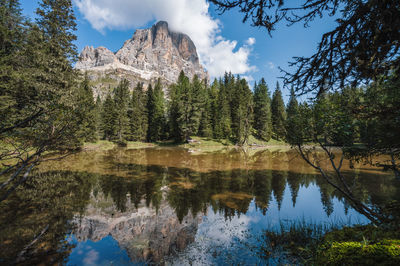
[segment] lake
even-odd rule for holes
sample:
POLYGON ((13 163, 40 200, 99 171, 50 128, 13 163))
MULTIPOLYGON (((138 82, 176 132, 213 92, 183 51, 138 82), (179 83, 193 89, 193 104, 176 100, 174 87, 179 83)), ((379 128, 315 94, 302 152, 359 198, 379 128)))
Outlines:
MULTIPOLYGON (((314 170, 304 162, 295 150, 228 149, 214 152, 209 152, 171 147, 127 149, 120 148, 104 151, 84 151, 59 160, 49 161, 42 164, 32 177, 5 201, 0 204, 0 264, 7 264, 16 260, 25 264, 110 265, 169 264, 173 265, 192 264, 198 265, 221 264, 272 264, 284 261, 283 257, 265 256, 262 248, 266 241, 263 232, 267 229, 278 229, 281 223, 306 222, 321 224, 361 224, 368 223, 367 219, 353 210, 340 193, 327 184, 314 170)), ((343 171, 355 194, 364 202, 372 205, 400 198, 399 183, 392 175, 363 165, 357 165, 353 168, 344 163, 343 171)))

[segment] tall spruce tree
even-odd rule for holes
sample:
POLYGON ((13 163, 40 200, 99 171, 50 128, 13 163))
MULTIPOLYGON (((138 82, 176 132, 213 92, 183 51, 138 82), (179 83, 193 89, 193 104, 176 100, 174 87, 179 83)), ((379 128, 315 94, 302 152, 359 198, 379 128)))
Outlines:
POLYGON ((125 141, 129 130, 128 125, 129 121, 128 114, 128 105, 130 97, 129 92, 129 81, 124 78, 114 90, 114 104, 116 111, 116 128, 117 140, 121 142, 125 141))
POLYGON ((17 0, 2 0, 0 3, 0 53, 2 61, 11 55, 23 47, 24 34, 26 25, 26 22, 23 17, 22 14, 19 1, 17 0))
POLYGON ((267 85, 263 77, 259 83, 255 85, 254 92, 254 126, 255 132, 257 137, 265 141, 270 141, 272 134, 272 128, 271 105, 271 101, 267 85))
POLYGON ((0 140, 7 139, 13 143, 14 151, 1 148, 0 161, 4 159, 3 154, 17 154, 16 164, 0 175, 8 175, 12 177, 3 188, 8 189, 4 195, 1 190, 0 202, 4 199, 20 184, 25 181, 33 167, 41 161, 41 155, 46 151, 63 151, 79 147, 83 140, 80 136, 80 127, 82 123, 79 107, 79 92, 76 80, 77 74, 72 67, 72 63, 76 57, 76 48, 73 42, 76 38, 74 34, 75 26, 75 19, 70 1, 41 1, 37 13, 37 24, 25 23, 21 16, 18 1, 4 0, 0 2, 0 121, 0 140))
POLYGON ((212 136, 215 137, 215 132, 217 121, 217 114, 219 113, 218 104, 218 97, 220 84, 217 79, 214 79, 214 80, 208 92, 209 96, 210 110, 210 119, 212 131, 212 136))
POLYGON ((96 129, 97 137, 102 136, 101 120, 102 112, 102 101, 100 95, 97 95, 96 101, 95 104, 95 113, 96 129))
POLYGON ((285 106, 283 100, 282 95, 278 81, 274 92, 271 105, 272 121, 273 134, 274 138, 278 140, 282 140, 285 138, 286 134, 285 123, 286 117, 285 106))
MULTIPOLYGON (((41 47, 35 47, 32 56, 36 62, 37 66, 37 78, 41 79, 45 81, 45 86, 40 87, 45 98, 58 102, 47 106, 43 106, 46 114, 40 118, 47 121, 39 131, 42 139, 51 136, 55 136, 54 132, 58 132, 59 136, 53 143, 54 147, 69 147, 81 145, 83 140, 78 133, 82 124, 82 117, 78 114, 82 112, 79 102, 79 91, 76 77, 79 75, 77 71, 73 69, 72 63, 77 59, 77 54, 76 47, 73 42, 77 39, 75 33, 76 25, 72 4, 70 0, 42 0, 36 12, 38 16, 36 20, 41 32, 35 36, 39 42, 41 47)), ((40 99, 41 104, 46 103, 46 99, 40 99)))
POLYGON ((162 139, 164 132, 165 124, 164 95, 161 84, 160 80, 159 78, 154 88, 154 90, 150 84, 147 93, 147 100, 148 118, 148 122, 147 141, 152 142, 158 141, 162 139))
POLYGON ((199 130, 199 135, 203 137, 212 137, 213 135, 213 129, 212 116, 213 112, 212 107, 212 88, 208 86, 207 85, 204 91, 203 90, 202 97, 203 101, 201 109, 201 114, 199 130))
POLYGON ((97 121, 96 112, 96 106, 93 97, 93 93, 87 73, 85 73, 84 78, 79 87, 79 95, 78 93, 79 98, 78 99, 81 112, 79 113, 81 122, 81 129, 80 133, 83 140, 90 142, 96 142, 97 138, 96 119, 97 121))
POLYGON ((129 136, 129 140, 138 141, 145 141, 147 135, 148 121, 146 103, 146 95, 144 91, 143 84, 139 82, 132 92, 132 96, 130 101, 128 114, 130 131, 129 136))
POLYGON ((111 94, 108 94, 103 104, 101 120, 101 126, 103 134, 103 138, 107 140, 111 140, 115 139, 116 135, 116 130, 117 112, 114 101, 111 96, 111 94))
POLYGON ((299 113, 299 106, 296 97, 295 92, 293 88, 291 88, 289 102, 287 108, 286 132, 286 140, 288 140, 291 144, 291 141, 289 141, 292 137, 292 136, 296 136, 297 132, 295 131, 299 130, 298 126, 296 122, 297 116, 299 113))
MULTIPOLYGON (((52 62, 59 67, 63 66, 71 69, 72 65, 67 63, 68 60, 75 61, 77 58, 77 54, 76 47, 73 43, 77 38, 74 32, 76 28, 75 16, 73 12, 71 0, 42 0, 37 11, 38 17, 37 22, 43 32, 48 45, 48 51, 54 56, 60 57, 58 59, 64 59, 57 62, 52 62)), ((68 71, 64 74, 76 74, 72 71, 68 71)))
POLYGON ((169 95, 171 100, 170 101, 168 114, 169 118, 170 137, 171 136, 177 142, 181 141, 181 136, 180 129, 178 121, 179 118, 183 112, 182 109, 181 94, 183 83, 184 83, 188 84, 188 80, 185 76, 183 72, 181 72, 178 78, 177 83, 170 86, 169 95))
POLYGON ((217 111, 215 119, 214 137, 218 139, 226 139, 231 137, 231 118, 230 97, 227 86, 220 80, 219 83, 219 88, 217 100, 217 111))
POLYGON ((197 75, 194 75, 189 91, 190 97, 189 96, 190 101, 187 103, 189 106, 190 113, 189 114, 188 121, 189 133, 188 131, 189 136, 188 137, 192 135, 197 135, 199 129, 201 116, 202 114, 202 109, 204 106, 203 102, 204 100, 205 84, 199 79, 197 75))
POLYGON ((17 123, 19 119, 23 120, 28 119, 33 115, 24 107, 31 109, 30 96, 29 90, 26 86, 22 86, 24 81, 28 76, 24 76, 24 69, 28 68, 26 55, 22 52, 26 46, 25 34, 29 34, 25 31, 26 23, 22 16, 19 1, 13 0, 4 0, 0 2, 0 129, 6 128, 17 123), (19 98, 25 94, 28 94, 27 97, 19 98))
POLYGON ((179 76, 177 84, 171 88, 171 108, 170 117, 173 131, 171 136, 174 136, 175 141, 179 142, 186 141, 189 137, 193 128, 193 120, 191 119, 192 107, 191 105, 193 101, 192 88, 188 77, 187 77, 182 70, 179 76))
POLYGON ((253 106, 253 96, 245 79, 240 79, 240 77, 237 77, 231 96, 231 115, 233 139, 237 144, 241 145, 246 144, 251 131, 252 126, 253 106))

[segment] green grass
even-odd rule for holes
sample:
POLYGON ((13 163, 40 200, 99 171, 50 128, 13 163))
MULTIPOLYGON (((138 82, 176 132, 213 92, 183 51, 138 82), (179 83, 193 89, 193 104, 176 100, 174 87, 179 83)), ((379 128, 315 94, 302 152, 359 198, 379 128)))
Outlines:
POLYGON ((285 142, 280 140, 276 140, 271 138, 268 142, 258 139, 252 135, 249 137, 248 144, 250 145, 267 146, 277 146, 279 145, 284 146, 288 146, 289 144, 285 142))
POLYGON ((127 149, 139 149, 143 148, 152 147, 156 146, 156 144, 150 143, 138 142, 128 141, 127 144, 127 149))
MULTIPOLYGON (((91 150, 104 151, 113 149, 119 146, 117 145, 119 144, 110 141, 104 140, 100 140, 94 143, 84 143, 83 150, 91 150)), ((129 141, 127 142, 126 143, 126 148, 129 149, 138 149, 142 148, 153 147, 157 145, 152 143, 138 142, 129 141)))
POLYGON ((228 140, 220 140, 208 138, 198 137, 191 137, 194 142, 190 143, 177 144, 178 148, 179 147, 190 149, 194 152, 200 153, 209 152, 214 152, 222 150, 229 148, 233 148, 234 144, 228 140))
MULTIPOLYGON (((229 140, 223 139, 220 140, 209 138, 192 136, 193 143, 177 143, 171 140, 166 141, 162 141, 154 143, 136 142, 130 141, 126 142, 127 146, 125 147, 128 149, 137 149, 151 147, 177 147, 191 149, 200 151, 205 152, 209 152, 221 150, 236 147, 235 143, 229 140)), ((282 141, 278 141, 272 139, 268 142, 256 139, 255 137, 251 136, 249 139, 248 146, 245 147, 268 149, 277 150, 290 149, 290 146, 286 143, 282 141)), ((85 143, 83 149, 88 150, 109 150, 117 147, 119 145, 113 142, 104 140, 101 140, 95 143, 85 143)))
POLYGON ((86 150, 109 150, 114 148, 117 147, 117 144, 114 143, 106 140, 100 140, 95 143, 84 143, 83 149, 86 150))
POLYGON ((268 228, 265 232, 265 243, 262 247, 263 255, 266 258, 273 256, 285 256, 292 264, 319 265, 400 265, 400 231, 396 228, 381 228, 370 225, 342 226, 346 223, 340 222, 329 224, 322 224, 308 223, 304 221, 281 223, 279 228, 268 228))

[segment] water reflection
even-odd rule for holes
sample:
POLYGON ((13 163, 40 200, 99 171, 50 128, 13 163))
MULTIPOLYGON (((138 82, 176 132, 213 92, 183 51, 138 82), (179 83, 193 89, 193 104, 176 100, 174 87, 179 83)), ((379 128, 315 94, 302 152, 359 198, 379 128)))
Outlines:
MULTIPOLYGON (((227 239, 241 243, 230 258, 233 264, 237 259, 254 260, 256 256, 248 249, 246 254, 237 254, 238 250, 244 252, 245 248, 241 245, 268 225, 282 218, 297 219, 307 218, 316 221, 326 221, 333 216, 342 220, 352 216, 363 221, 363 217, 354 212, 341 195, 309 169, 293 152, 272 152, 264 151, 251 154, 239 151, 194 155, 180 149, 146 149, 141 150, 116 150, 100 153, 82 153, 61 161, 42 166, 41 171, 22 186, 6 201, 0 204, 0 244, 0 263, 9 263, 18 260, 29 264, 42 262, 46 264, 57 263, 81 264, 92 255, 97 254, 95 263, 121 263, 127 259, 137 262, 163 262, 167 256, 169 262, 183 263, 199 252, 199 246, 218 263, 227 258, 226 253, 229 248, 215 249, 218 241, 225 247, 227 239), (233 234, 243 231, 243 223, 247 233, 233 234)), ((399 198, 398 181, 389 175, 378 175, 373 170, 363 171, 347 169, 346 176, 356 195, 366 203, 378 204, 399 198)), ((260 244, 253 238, 252 246, 260 244)))

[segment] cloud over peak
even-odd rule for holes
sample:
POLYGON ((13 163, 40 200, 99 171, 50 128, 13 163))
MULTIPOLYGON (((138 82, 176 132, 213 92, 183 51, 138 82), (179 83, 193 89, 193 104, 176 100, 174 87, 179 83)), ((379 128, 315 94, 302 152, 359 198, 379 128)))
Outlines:
POLYGON ((221 36, 221 22, 217 19, 212 18, 209 13, 209 3, 205 0, 115 0, 111 1, 107 0, 74 0, 75 4, 86 20, 90 22, 93 28, 103 33, 107 30, 122 29, 133 29, 145 26, 150 22, 162 20, 167 21, 171 30, 184 33, 190 36, 196 46, 201 62, 207 69, 211 77, 217 77, 222 75, 226 71, 230 71, 234 74, 244 74, 255 70, 255 67, 251 66, 249 62, 249 56, 255 43, 255 38, 250 38, 245 41, 245 45, 238 47, 236 40, 227 40, 221 36))

